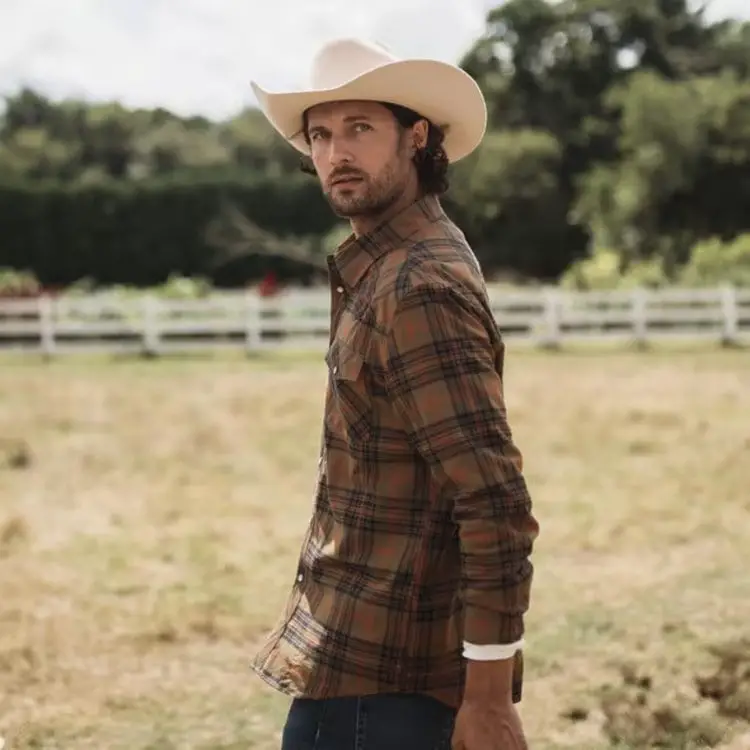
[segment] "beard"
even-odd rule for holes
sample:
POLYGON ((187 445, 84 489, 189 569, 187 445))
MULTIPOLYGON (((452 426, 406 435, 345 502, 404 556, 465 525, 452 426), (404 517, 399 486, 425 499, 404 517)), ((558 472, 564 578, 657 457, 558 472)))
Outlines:
POLYGON ((404 190, 404 185, 398 178, 396 170, 392 164, 386 167, 375 178, 361 173, 357 174, 358 181, 349 185, 341 186, 334 185, 325 191, 325 196, 335 214, 342 218, 372 217, 382 214, 398 201, 404 190))

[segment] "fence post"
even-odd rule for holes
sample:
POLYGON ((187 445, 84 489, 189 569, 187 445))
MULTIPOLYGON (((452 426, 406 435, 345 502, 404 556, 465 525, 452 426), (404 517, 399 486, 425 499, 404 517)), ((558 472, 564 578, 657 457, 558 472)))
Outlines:
POLYGON ((721 342, 722 346, 730 347, 736 345, 738 339, 739 323, 739 313, 737 299, 736 288, 732 285, 725 285, 720 289, 722 314, 722 333, 721 342))
POLYGON ((632 329, 636 347, 640 349, 645 349, 648 345, 648 318, 647 309, 648 295, 647 290, 641 287, 637 287, 632 290, 631 304, 632 324, 632 329))
POLYGON ((143 327, 142 331, 143 341, 143 354, 147 357, 154 357, 158 355, 159 343, 160 338, 159 334, 158 321, 159 304, 157 299, 151 295, 144 295, 142 302, 142 311, 143 327))
POLYGON ((245 295, 245 349, 247 354, 252 354, 260 350, 261 340, 261 303, 260 296, 256 293, 248 290, 245 295))
POLYGON ((544 307, 543 311, 544 331, 540 341, 541 347, 547 349, 556 349, 560 347, 561 339, 560 312, 560 294, 558 290, 551 287, 546 287, 543 292, 544 307))
POLYGON ((43 355, 46 359, 54 355, 56 348, 54 325, 54 321, 53 306, 51 298, 47 295, 40 295, 37 300, 38 304, 38 311, 40 327, 40 342, 43 355))

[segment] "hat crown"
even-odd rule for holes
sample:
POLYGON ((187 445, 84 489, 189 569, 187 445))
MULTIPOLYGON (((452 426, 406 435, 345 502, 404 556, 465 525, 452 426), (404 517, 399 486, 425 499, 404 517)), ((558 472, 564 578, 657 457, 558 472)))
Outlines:
POLYGON ((397 60, 385 48, 380 45, 355 39, 339 39, 325 45, 314 58, 311 73, 311 89, 330 89, 335 88, 367 72, 397 60))

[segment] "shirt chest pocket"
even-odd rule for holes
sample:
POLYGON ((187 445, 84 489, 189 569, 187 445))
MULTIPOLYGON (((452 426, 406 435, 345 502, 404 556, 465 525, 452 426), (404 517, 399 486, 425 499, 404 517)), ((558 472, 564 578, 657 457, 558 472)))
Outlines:
POLYGON ((373 404, 368 382, 367 366, 364 358, 353 346, 341 341, 336 341, 325 356, 329 371, 330 391, 327 401, 326 420, 328 427, 336 436, 354 445, 361 444, 369 439, 373 430, 373 404))

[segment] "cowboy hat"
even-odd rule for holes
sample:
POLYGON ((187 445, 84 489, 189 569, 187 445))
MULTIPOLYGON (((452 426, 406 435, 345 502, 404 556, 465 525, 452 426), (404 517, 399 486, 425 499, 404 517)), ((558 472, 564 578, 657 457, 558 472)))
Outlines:
POLYGON ((483 94, 473 78, 456 66, 434 60, 396 58, 381 46, 357 39, 338 39, 323 46, 313 59, 310 89, 287 92, 269 92, 253 81, 251 85, 262 111, 273 127, 300 152, 310 154, 303 132, 303 113, 312 106, 333 101, 362 100, 385 102, 409 108, 443 129, 445 133, 444 148, 450 162, 456 162, 471 153, 481 143, 487 124, 487 110, 483 94))

